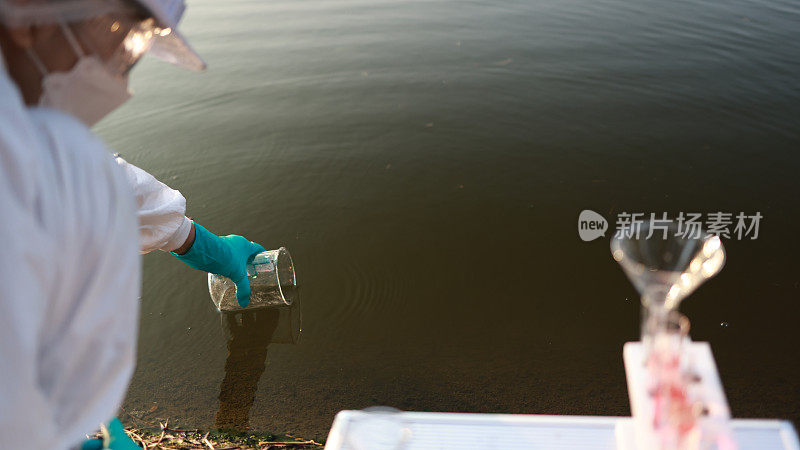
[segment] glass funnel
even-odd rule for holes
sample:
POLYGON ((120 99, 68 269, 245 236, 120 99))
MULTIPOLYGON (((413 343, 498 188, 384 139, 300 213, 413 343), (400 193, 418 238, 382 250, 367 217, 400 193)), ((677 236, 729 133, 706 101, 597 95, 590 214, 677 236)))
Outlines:
POLYGON ((661 221, 644 221, 617 231, 611 241, 611 253, 642 297, 643 307, 651 312, 676 310, 682 300, 708 279, 717 274, 723 267, 725 260, 725 252, 719 236, 708 235, 698 228, 689 233, 672 220, 666 224, 661 221))
POLYGON ((612 255, 642 297, 642 321, 641 334, 643 363, 646 367, 651 384, 648 388, 653 408, 646 412, 640 412, 639 422, 643 424, 647 441, 653 443, 646 448, 669 449, 689 448, 686 439, 697 423, 688 389, 686 371, 685 345, 688 341, 688 319, 677 312, 680 302, 704 282, 718 273, 725 263, 725 252, 719 237, 706 234, 698 227, 687 233, 676 221, 660 220, 643 221, 617 231, 611 241, 612 255))

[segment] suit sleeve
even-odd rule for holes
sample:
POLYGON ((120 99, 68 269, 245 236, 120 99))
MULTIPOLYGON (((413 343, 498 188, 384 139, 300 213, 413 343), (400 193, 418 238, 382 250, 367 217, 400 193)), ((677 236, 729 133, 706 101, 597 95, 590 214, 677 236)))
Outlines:
POLYGON ((140 253, 148 253, 155 250, 171 251, 181 246, 187 239, 191 229, 191 221, 185 216, 186 206, 186 201, 183 195, 177 190, 171 188, 140 168, 131 164, 120 157, 116 155, 116 161, 124 170, 127 179, 134 193, 139 224, 140 244, 140 253))

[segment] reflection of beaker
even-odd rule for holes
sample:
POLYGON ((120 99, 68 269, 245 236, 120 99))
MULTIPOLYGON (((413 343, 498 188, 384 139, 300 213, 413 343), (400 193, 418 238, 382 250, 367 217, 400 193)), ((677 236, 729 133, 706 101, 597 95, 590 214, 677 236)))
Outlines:
MULTIPOLYGON (((291 306, 272 308, 261 308, 272 310, 277 312, 277 324, 268 344, 298 344, 302 331, 302 310, 299 289, 295 289, 294 301, 291 306)), ((238 312, 232 312, 220 314, 221 323, 226 339, 232 339, 232 334, 228 324, 230 320, 234 320, 238 323, 242 323, 242 319, 245 313, 253 312, 249 310, 241 310, 238 312)))
POLYGON ((247 429, 249 425, 249 412, 254 402, 258 382, 265 370, 267 348, 270 343, 283 344, 296 344, 300 339, 302 318, 300 297, 297 296, 291 307, 273 308, 265 308, 254 310, 245 310, 233 313, 225 313, 220 315, 225 334, 228 340, 228 355, 225 365, 225 375, 220 387, 219 409, 215 417, 215 427, 223 429, 247 429))
POLYGON ((279 313, 278 324, 273 334, 270 342, 273 344, 298 344, 302 331, 302 316, 299 295, 296 295, 291 307, 287 307, 277 308, 279 313))
POLYGON ((279 312, 274 309, 262 309, 255 311, 249 311, 236 314, 228 314, 223 317, 229 334, 228 347, 228 355, 225 365, 225 375, 220 387, 219 402, 219 409, 215 417, 215 427, 222 429, 234 429, 243 430, 249 428, 249 412, 254 402, 258 382, 265 369, 267 348, 278 323, 279 312))

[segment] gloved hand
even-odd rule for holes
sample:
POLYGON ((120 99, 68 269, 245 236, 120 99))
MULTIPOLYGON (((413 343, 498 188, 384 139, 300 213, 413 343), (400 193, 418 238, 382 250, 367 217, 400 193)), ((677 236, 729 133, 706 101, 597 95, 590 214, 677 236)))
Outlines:
POLYGON ((195 222, 195 241, 186 253, 180 255, 173 253, 178 259, 193 268, 228 277, 235 283, 237 300, 241 307, 245 307, 249 304, 250 294, 250 286, 246 270, 246 264, 251 257, 266 250, 262 246, 239 235, 217 236, 195 222))
POLYGON ((104 449, 117 450, 139 450, 142 448, 135 444, 125 431, 123 426, 117 418, 113 418, 106 426, 101 427, 101 431, 103 435, 103 439, 90 439, 82 443, 81 450, 100 450, 104 449))

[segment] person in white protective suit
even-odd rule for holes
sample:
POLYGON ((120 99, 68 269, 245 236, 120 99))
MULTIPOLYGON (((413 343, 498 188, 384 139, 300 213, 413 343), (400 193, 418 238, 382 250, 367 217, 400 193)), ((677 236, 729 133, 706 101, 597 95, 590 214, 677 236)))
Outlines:
POLYGON ((88 128, 130 97, 126 82, 131 68, 147 50, 163 59, 199 71, 206 66, 175 29, 184 9, 183 0, 0 0, 0 244, 0 449, 137 448, 114 416, 133 373, 140 292, 140 254, 157 249, 168 251, 193 268, 228 276, 236 282, 238 303, 246 306, 250 292, 245 270, 246 260, 264 248, 238 235, 217 236, 185 217, 185 198, 134 165, 112 156, 108 148, 88 128), (104 440, 84 440, 103 422, 104 440))

